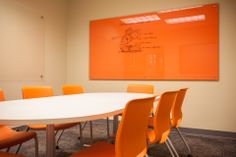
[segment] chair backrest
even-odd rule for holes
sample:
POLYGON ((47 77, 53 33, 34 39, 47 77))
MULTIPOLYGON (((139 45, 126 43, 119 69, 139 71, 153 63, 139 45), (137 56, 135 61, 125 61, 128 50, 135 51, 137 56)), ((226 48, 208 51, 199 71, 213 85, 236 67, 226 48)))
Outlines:
POLYGON ((62 87, 62 91, 64 95, 75 94, 79 94, 84 92, 83 88, 81 87, 83 86, 77 85, 63 85, 62 87))
POLYGON ((0 87, 0 101, 4 101, 5 99, 5 97, 2 89, 0 87))
POLYGON ((170 119, 170 115, 171 109, 175 102, 178 91, 168 91, 170 92, 166 92, 161 95, 156 109, 154 117, 154 121, 153 126, 154 124, 155 137, 155 141, 159 143, 161 143, 165 142, 170 132, 170 126, 171 128, 170 119))
POLYGON ((143 156, 146 154, 147 148, 146 134, 148 123, 148 117, 152 106, 154 101, 154 97, 149 98, 139 99, 138 99, 128 102, 125 108, 123 113, 121 122, 120 122, 116 137, 115 147, 116 157, 130 157, 143 156))
POLYGON ((185 97, 186 91, 187 93, 188 88, 182 88, 184 89, 180 89, 176 97, 176 100, 174 106, 172 107, 171 116, 172 117, 171 122, 172 127, 179 127, 180 123, 182 119, 182 105, 185 97))
MULTIPOLYGON (((2 89, 0 87, 0 101, 4 101, 5 99, 4 94, 2 89)), ((0 124, 0 130, 2 134, 2 131, 4 127, 5 126, 0 124)), ((1 135, 0 137, 1 139, 1 135)))
POLYGON ((127 92, 142 93, 153 94, 154 92, 154 87, 153 85, 141 84, 129 84, 127 88, 127 92))
MULTIPOLYGON (((1 140, 1 139, 5 137, 5 133, 6 134, 10 133, 8 132, 12 130, 7 126, 5 125, 1 125, 0 123, 0 142, 1 140)), ((5 98, 3 90, 0 88, 0 101, 5 101, 5 98)))
POLYGON ((36 98, 42 97, 46 97, 53 96, 53 91, 51 87, 47 86, 30 86, 28 87, 22 87, 22 95, 23 99, 36 98))

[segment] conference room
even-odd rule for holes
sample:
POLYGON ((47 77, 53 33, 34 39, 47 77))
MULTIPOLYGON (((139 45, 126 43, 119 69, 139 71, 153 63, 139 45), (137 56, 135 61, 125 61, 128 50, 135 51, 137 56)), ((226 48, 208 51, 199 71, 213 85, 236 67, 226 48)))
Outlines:
POLYGON ((190 1, 180 0, 141 0, 137 1, 127 0, 0 0, 0 157, 107 157, 134 157, 138 156, 161 157, 231 157, 236 156, 236 127, 235 123, 236 83, 235 59, 236 23, 234 19, 236 7, 236 0, 194 0, 190 1))

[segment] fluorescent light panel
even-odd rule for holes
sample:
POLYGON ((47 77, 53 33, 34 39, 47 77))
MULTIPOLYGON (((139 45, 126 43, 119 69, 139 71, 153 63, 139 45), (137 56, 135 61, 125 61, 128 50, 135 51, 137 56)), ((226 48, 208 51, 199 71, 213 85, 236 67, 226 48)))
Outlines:
POLYGON ((144 22, 149 22, 156 21, 160 20, 160 17, 155 14, 151 15, 143 16, 135 17, 131 18, 121 19, 122 22, 126 24, 132 24, 144 22))
POLYGON ((168 24, 174 24, 183 23, 190 22, 201 21, 205 20, 206 16, 205 18, 205 15, 197 15, 193 16, 189 16, 176 18, 165 19, 165 22, 168 24))

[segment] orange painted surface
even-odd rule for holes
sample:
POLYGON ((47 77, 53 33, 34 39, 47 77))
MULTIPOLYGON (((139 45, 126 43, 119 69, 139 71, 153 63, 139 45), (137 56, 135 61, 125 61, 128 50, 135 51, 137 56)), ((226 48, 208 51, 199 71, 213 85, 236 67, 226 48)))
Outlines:
POLYGON ((212 4, 186 8, 169 10, 136 15, 119 17, 115 18, 96 20, 90 22, 90 79, 129 80, 218 80, 219 75, 218 64, 218 44, 219 40, 218 17, 219 4, 212 4))

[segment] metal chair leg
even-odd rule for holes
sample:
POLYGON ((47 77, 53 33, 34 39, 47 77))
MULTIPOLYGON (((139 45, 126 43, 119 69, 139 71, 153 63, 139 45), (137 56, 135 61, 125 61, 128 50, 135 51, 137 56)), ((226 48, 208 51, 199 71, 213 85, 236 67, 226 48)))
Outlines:
POLYGON ((59 130, 56 130, 55 135, 56 136, 59 130))
POLYGON ((111 138, 110 137, 110 133, 109 124, 109 117, 107 117, 107 139, 111 138))
POLYGON ((118 118, 119 120, 118 115, 115 115, 113 118, 113 136, 115 136, 117 132, 118 126, 118 118))
MULTIPOLYGON (((60 134, 56 142, 56 149, 59 149, 59 142, 61 138, 62 134, 63 136, 64 130, 65 129, 63 129, 60 134)), ((57 132, 56 131, 56 133, 57 133, 57 132)))
POLYGON ((35 157, 38 157, 38 139, 36 135, 34 139, 35 147, 35 157))
POLYGON ((91 143, 93 143, 93 126, 92 121, 89 121, 90 125, 90 133, 91 143))
POLYGON ((179 156, 171 141, 169 138, 170 137, 167 137, 167 141, 169 144, 169 145, 173 151, 176 156, 176 157, 180 157, 179 156))
POLYGON ((19 145, 16 151, 16 153, 17 155, 22 145, 22 143, 20 144, 19 145))
POLYGON ((168 142, 166 141, 165 140, 165 145, 166 145, 172 157, 176 157, 175 156, 171 148, 170 147, 168 142))
POLYGON ((6 151, 7 152, 9 152, 11 147, 8 147, 6 151))
MULTIPOLYGON (((22 143, 20 144, 19 145, 17 149, 16 154, 18 153, 22 145, 22 143)), ((31 128, 27 127, 26 131, 27 133, 30 129, 31 128)), ((10 148, 9 149, 10 151, 10 148)))
MULTIPOLYGON (((35 157, 38 157, 38 139, 36 135, 34 139, 35 147, 35 157)), ((17 155, 18 153, 19 152, 22 145, 22 142, 18 147, 16 153, 17 155)))
POLYGON ((83 147, 83 127, 81 123, 79 124, 80 136, 80 143, 83 147))
POLYGON ((188 150, 188 156, 192 156, 192 154, 189 146, 184 138, 182 134, 178 128, 176 128, 177 131, 181 138, 188 150))
POLYGON ((87 120, 85 123, 84 121, 84 124, 82 128, 83 130, 86 126, 87 124, 87 120))
POLYGON ((31 128, 27 127, 26 131, 27 133, 30 129, 31 128))

